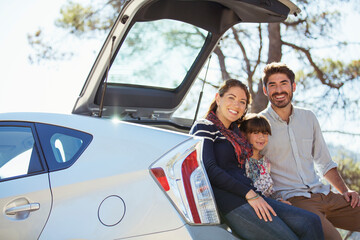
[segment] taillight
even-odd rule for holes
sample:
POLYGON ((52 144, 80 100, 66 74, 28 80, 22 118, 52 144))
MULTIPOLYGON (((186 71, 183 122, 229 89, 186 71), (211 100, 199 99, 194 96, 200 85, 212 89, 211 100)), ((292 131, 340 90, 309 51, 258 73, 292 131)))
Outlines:
POLYGON ((219 224, 220 222, 210 184, 201 161, 202 143, 199 139, 190 139, 169 152, 151 166, 150 171, 161 187, 171 200, 175 206, 188 223, 193 224, 219 224))
POLYGON ((165 173, 163 169, 159 167, 157 168, 155 168, 151 169, 151 171, 154 175, 164 190, 167 191, 170 189, 165 173))
POLYGON ((182 165, 182 173, 185 190, 191 212, 195 223, 201 223, 199 215, 196 206, 192 190, 191 182, 190 179, 191 175, 195 169, 199 167, 197 160, 196 151, 194 151, 188 156, 187 156, 182 165))

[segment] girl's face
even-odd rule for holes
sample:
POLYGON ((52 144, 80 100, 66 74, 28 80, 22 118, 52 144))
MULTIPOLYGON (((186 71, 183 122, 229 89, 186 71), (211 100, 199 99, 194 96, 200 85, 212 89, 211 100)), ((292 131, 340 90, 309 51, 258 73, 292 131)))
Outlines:
POLYGON ((262 150, 266 145, 268 142, 268 135, 270 135, 266 132, 254 132, 250 133, 247 133, 246 135, 249 142, 250 143, 253 145, 253 150, 258 152, 262 150))
POLYGON ((230 124, 235 121, 241 118, 243 115, 246 109, 247 105, 247 97, 245 92, 241 87, 235 86, 230 88, 229 89, 222 97, 217 93, 215 97, 217 105, 218 106, 216 112, 217 117, 220 119, 226 128, 229 128, 230 124))

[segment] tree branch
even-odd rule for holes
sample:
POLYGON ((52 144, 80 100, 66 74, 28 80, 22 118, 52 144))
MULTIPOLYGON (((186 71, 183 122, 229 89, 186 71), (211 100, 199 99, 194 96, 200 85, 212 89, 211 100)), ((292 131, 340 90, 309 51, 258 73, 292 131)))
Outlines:
POLYGON ((226 80, 230 78, 230 76, 228 72, 227 71, 225 61, 225 56, 219 46, 216 46, 216 47, 213 52, 217 55, 220 67, 222 78, 224 80, 226 80))
POLYGON ((248 86, 251 94, 254 95, 253 88, 253 84, 252 77, 253 73, 251 70, 251 64, 246 52, 246 50, 243 44, 240 40, 237 30, 233 27, 231 27, 232 32, 235 40, 237 44, 240 48, 243 55, 246 66, 246 70, 247 76, 248 86))
POLYGON ((347 132, 343 131, 335 130, 322 130, 323 133, 336 133, 346 135, 356 136, 360 136, 360 133, 347 132))
POLYGON ((254 75, 257 68, 261 62, 261 55, 263 46, 263 42, 262 31, 261 24, 258 25, 259 40, 259 44, 258 57, 256 61, 256 63, 253 68, 253 70, 251 76, 251 81, 253 77, 253 75, 254 75))
POLYGON ((299 20, 291 22, 281 22, 287 27, 296 27, 296 26, 305 22, 307 21, 304 19, 299 19, 299 20))
POLYGON ((322 84, 326 85, 332 88, 339 89, 345 84, 343 82, 336 84, 327 79, 327 77, 324 73, 317 65, 314 61, 310 52, 310 50, 304 48, 288 42, 282 41, 282 45, 283 44, 299 51, 303 52, 307 58, 310 64, 314 69, 316 73, 317 77, 318 77, 322 84))

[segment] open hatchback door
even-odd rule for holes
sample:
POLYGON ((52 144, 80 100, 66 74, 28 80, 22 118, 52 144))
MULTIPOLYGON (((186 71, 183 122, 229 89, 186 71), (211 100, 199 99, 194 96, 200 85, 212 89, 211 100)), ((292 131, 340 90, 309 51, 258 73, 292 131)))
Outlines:
POLYGON ((97 58, 73 109, 73 113, 77 114, 118 119, 187 132, 197 115, 199 94, 202 86, 194 84, 196 80, 204 81, 204 77, 200 77, 200 72, 207 64, 207 60, 217 45, 223 34, 230 28, 238 23, 247 22, 263 23, 270 22, 280 22, 285 20, 289 14, 296 14, 301 11, 290 1, 286 0, 131 0, 124 5, 97 58), (197 99, 187 102, 187 106, 182 110, 179 118, 174 115, 191 88, 197 88, 197 99))

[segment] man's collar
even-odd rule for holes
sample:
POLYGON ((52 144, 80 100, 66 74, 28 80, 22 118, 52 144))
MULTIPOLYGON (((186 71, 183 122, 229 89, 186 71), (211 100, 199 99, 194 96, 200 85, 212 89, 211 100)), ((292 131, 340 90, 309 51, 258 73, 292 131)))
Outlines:
MULTIPOLYGON (((267 108, 269 113, 273 118, 279 120, 277 121, 285 122, 279 115, 273 108, 271 103, 270 102, 267 108)), ((291 112, 289 118, 289 122, 292 119, 295 114, 295 110, 292 104, 290 102, 291 106, 291 112)))

